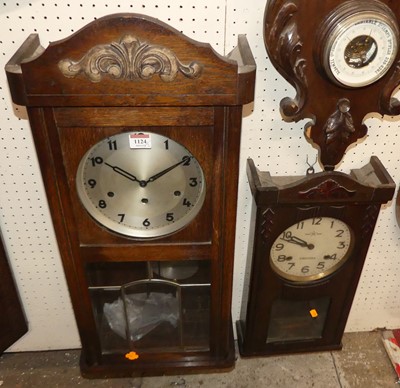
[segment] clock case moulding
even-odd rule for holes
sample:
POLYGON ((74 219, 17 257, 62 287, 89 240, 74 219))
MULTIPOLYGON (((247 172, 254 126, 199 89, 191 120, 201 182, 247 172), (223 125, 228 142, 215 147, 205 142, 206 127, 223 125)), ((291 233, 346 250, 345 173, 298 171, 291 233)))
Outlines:
POLYGON ((385 13, 393 22, 396 27, 394 31, 398 41, 400 2, 388 0, 352 0, 344 2, 340 0, 270 0, 266 5, 264 21, 264 39, 269 58, 276 69, 295 89, 296 93, 295 97, 285 97, 280 104, 282 117, 289 122, 310 118, 312 120, 305 125, 305 137, 319 149, 319 158, 325 170, 333 170, 341 160, 347 148, 367 135, 367 127, 364 123, 366 116, 371 113, 382 115, 400 115, 400 101, 392 96, 400 82, 400 49, 387 73, 372 84, 362 87, 347 87, 333 82, 324 70, 322 58, 326 41, 329 37, 329 31, 337 25, 340 12, 344 7, 346 16, 362 12, 367 9, 379 14, 385 13))
POLYGON ((240 352, 242 356, 264 356, 287 353, 341 349, 341 340, 381 206, 392 199, 395 188, 394 182, 377 157, 371 157, 370 162, 362 168, 352 170, 349 175, 339 172, 322 172, 304 176, 281 176, 273 177, 267 172, 258 171, 252 159, 248 160, 247 173, 251 190, 253 196, 250 241, 240 319, 236 324, 240 352), (316 280, 302 282, 285 279, 278 275, 271 266, 269 253, 275 241, 286 228, 303 220, 316 217, 333 217, 346 223, 352 231, 354 241, 350 255, 336 271, 316 280), (310 315, 313 309, 318 316, 310 315))
MULTIPOLYGON (((226 57, 219 56, 209 45, 191 40, 164 23, 143 15, 131 14, 116 14, 97 19, 66 39, 52 43, 45 49, 41 46, 37 34, 30 35, 6 65, 6 71, 13 101, 27 109, 72 302, 82 344, 81 371, 86 377, 109 377, 171 373, 232 368, 235 358, 231 312, 233 260, 236 214, 242 105, 253 101, 256 66, 245 36, 239 35, 238 46, 226 57), (207 192, 202 209, 191 223, 175 233, 156 239, 136 239, 112 233, 93 221, 80 203, 75 186, 76 172, 80 160, 88 149, 102 139, 117 133, 132 130, 160 132, 178 141, 191 151, 202 166, 207 181, 207 192), (91 266, 99 264, 98 269, 129 264, 178 261, 183 262, 194 259, 207 268, 210 298, 205 329, 210 334, 205 350, 180 349, 138 352, 140 358, 129 360, 120 352, 105 354, 102 350, 89 291, 91 266)), ((104 279, 113 271, 102 271, 104 279)), ((117 272, 123 278, 129 270, 117 272)))

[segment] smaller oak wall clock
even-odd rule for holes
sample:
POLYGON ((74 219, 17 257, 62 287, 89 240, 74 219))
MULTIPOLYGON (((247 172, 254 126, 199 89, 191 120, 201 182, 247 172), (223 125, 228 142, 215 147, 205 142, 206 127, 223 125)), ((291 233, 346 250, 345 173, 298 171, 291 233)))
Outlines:
POLYGON ((209 45, 193 41, 163 23, 142 15, 118 14, 96 20, 67 39, 42 48, 36 35, 31 35, 8 63, 6 70, 14 102, 27 107, 82 344, 81 369, 84 376, 99 377, 143 375, 232 368, 234 361, 234 346, 231 313, 232 276, 242 105, 252 101, 254 93, 255 64, 245 36, 239 36, 238 47, 227 57, 218 56, 209 45))
POLYGON ((251 237, 247 271, 240 319, 237 324, 240 353, 244 356, 259 356, 286 353, 335 349, 340 349, 342 337, 381 205, 389 201, 394 196, 395 184, 377 157, 372 157, 369 164, 360 169, 351 170, 350 175, 337 172, 323 172, 300 177, 273 177, 267 172, 258 171, 252 160, 248 160, 248 177, 253 197, 252 226, 254 233, 251 237))
POLYGON ((400 114, 400 101, 392 96, 399 83, 400 32, 399 27, 400 3, 389 0, 328 0, 323 2, 316 0, 274 0, 267 3, 265 14, 265 28, 264 33, 265 43, 271 62, 286 80, 293 85, 297 93, 294 98, 284 98, 280 105, 282 116, 287 121, 298 121, 305 118, 312 119, 305 127, 305 135, 319 150, 320 161, 325 170, 333 170, 341 160, 347 148, 367 134, 367 128, 363 121, 369 113, 396 115, 400 114))

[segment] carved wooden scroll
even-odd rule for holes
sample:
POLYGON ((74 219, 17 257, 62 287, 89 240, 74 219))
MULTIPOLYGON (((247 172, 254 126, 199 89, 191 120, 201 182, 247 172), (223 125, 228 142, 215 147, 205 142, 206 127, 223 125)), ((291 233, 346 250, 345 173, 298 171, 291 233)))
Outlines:
POLYGON ((281 109, 283 117, 290 120, 297 118, 303 109, 307 98, 308 89, 307 86, 307 79, 304 70, 306 66, 306 61, 302 55, 302 49, 303 43, 298 33, 298 29, 295 15, 298 10, 298 4, 294 1, 273 0, 270 5, 271 10, 267 20, 267 27, 265 33, 265 41, 271 60, 288 82, 289 82, 295 87, 297 94, 294 99, 287 97, 281 101, 281 109))
MULTIPOLYGON (((392 96, 400 81, 400 47, 399 26, 400 2, 388 0, 324 0, 269 0, 266 5, 264 27, 265 43, 269 58, 274 66, 285 79, 295 88, 296 94, 294 98, 285 97, 280 104, 282 117, 286 121, 297 121, 307 118, 312 120, 305 125, 305 135, 319 150, 319 158, 325 170, 333 170, 340 161, 350 145, 365 137, 367 130, 364 121, 368 113, 375 112, 380 114, 400 115, 400 101, 392 96), (393 31, 393 38, 388 45, 397 45, 397 49, 390 59, 394 62, 387 71, 366 85, 358 86, 347 85, 336 82, 326 69, 330 67, 329 57, 331 44, 330 35, 340 21, 344 21, 359 13, 363 14, 365 24, 373 14, 380 20, 381 15, 393 31)), ((362 55, 362 50, 355 53, 362 55)), ((354 39, 362 40, 359 36, 354 39)))
POLYGON ((131 35, 125 35, 119 41, 108 44, 95 46, 85 54, 82 58, 77 61, 66 59, 61 60, 58 65, 62 73, 67 77, 75 77, 81 74, 85 75, 91 82, 100 82, 105 75, 113 79, 134 80, 142 79, 147 80, 157 75, 165 82, 172 82, 180 72, 186 77, 193 79, 199 77, 202 71, 202 65, 196 62, 193 62, 187 65, 182 64, 176 56, 170 49, 163 47, 150 45, 146 43, 142 43, 139 39, 131 35))

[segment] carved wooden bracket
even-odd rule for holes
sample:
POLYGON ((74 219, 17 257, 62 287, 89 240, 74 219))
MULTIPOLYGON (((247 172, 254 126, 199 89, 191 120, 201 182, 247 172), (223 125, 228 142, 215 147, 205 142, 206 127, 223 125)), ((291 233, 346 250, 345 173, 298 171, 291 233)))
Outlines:
POLYGON ((336 24, 339 18, 370 9, 379 13, 385 13, 394 25, 394 35, 399 34, 398 21, 400 13, 400 3, 389 0, 349 0, 344 2, 339 0, 269 0, 266 6, 264 35, 266 48, 271 62, 280 73, 296 90, 296 96, 292 98, 286 97, 280 103, 282 117, 286 121, 297 121, 307 118, 312 120, 305 125, 305 135, 319 150, 320 161, 326 170, 333 170, 341 160, 348 147, 367 134, 367 128, 364 124, 365 116, 372 112, 391 115, 400 115, 400 101, 392 96, 394 91, 400 83, 400 58, 398 50, 391 67, 379 80, 362 87, 351 87, 335 82, 328 76, 321 59, 326 52, 327 37, 336 24))
POLYGON ((163 82, 172 82, 176 77, 178 73, 182 73, 185 77, 194 79, 200 76, 203 68, 199 63, 193 62, 188 65, 182 64, 173 52, 168 48, 141 43, 135 36, 130 35, 126 35, 121 38, 119 42, 113 42, 109 44, 95 46, 84 55, 80 60, 76 61, 69 59, 63 59, 58 64, 61 71, 64 76, 72 78, 77 76, 83 74, 92 82, 100 82, 104 75, 114 79, 133 80, 143 79, 142 80, 150 79, 157 73, 163 82))
POLYGON ((269 24, 265 31, 265 40, 272 63, 276 66, 284 77, 289 82, 295 87, 297 94, 294 99, 287 97, 281 101, 281 107, 282 115, 287 119, 297 118, 303 109, 307 99, 308 90, 307 80, 304 71, 306 65, 306 61, 302 56, 302 49, 303 43, 300 38, 298 31, 295 15, 298 10, 298 6, 296 2, 292 1, 287 1, 275 0, 270 2, 270 10, 268 16, 273 22, 269 24))

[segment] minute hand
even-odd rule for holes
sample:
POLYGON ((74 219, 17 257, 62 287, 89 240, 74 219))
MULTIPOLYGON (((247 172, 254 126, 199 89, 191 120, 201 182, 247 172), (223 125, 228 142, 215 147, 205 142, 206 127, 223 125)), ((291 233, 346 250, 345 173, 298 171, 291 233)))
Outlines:
POLYGON ((146 182, 146 183, 153 182, 157 179, 169 172, 178 166, 190 160, 190 156, 184 156, 182 160, 179 162, 173 165, 154 175, 149 178, 146 182))

